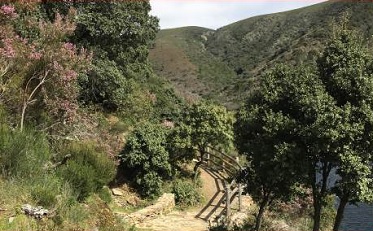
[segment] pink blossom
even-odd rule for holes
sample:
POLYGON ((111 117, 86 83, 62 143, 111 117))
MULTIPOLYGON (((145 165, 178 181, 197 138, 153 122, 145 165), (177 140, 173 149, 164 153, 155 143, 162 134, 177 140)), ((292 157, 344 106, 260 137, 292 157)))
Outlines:
POLYGON ((74 44, 70 43, 64 43, 63 46, 63 50, 64 48, 66 53, 67 51, 67 54, 71 57, 72 57, 76 54, 75 53, 76 48, 74 44))
POLYGON ((2 7, 1 5, 0 12, 3 14, 7 16, 14 17, 18 16, 17 15, 15 11, 15 8, 13 6, 9 5, 3 5, 2 7))
POLYGON ((77 79, 78 74, 73 70, 67 70, 64 75, 63 78, 64 81, 69 82, 73 80, 77 79))
MULTIPOLYGON (((25 45, 29 44, 28 43, 28 40, 25 38, 23 38, 18 35, 16 35, 15 38, 25 45)), ((33 47, 32 45, 32 49, 35 49, 34 45, 33 47)))
POLYGON ((75 51, 75 45, 71 43, 65 43, 64 46, 65 49, 69 51, 75 51))
POLYGON ((63 69, 63 68, 57 61, 53 61, 53 68, 57 71, 59 71, 63 69))
POLYGON ((13 49, 12 40, 8 38, 2 40, 4 48, 0 48, 0 54, 8 58, 14 58, 16 56, 16 52, 14 48, 13 49))
POLYGON ((42 56, 43 55, 39 52, 32 52, 29 56, 30 59, 36 60, 40 60, 42 56))

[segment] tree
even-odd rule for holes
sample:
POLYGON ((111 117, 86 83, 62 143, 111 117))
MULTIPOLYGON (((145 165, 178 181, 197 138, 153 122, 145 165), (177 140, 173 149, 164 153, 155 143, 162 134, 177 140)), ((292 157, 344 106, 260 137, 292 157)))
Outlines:
MULTIPOLYGON (((344 207, 348 202, 371 201, 373 188, 372 179, 372 153, 373 91, 373 68, 371 55, 361 39, 359 39, 356 33, 342 26, 342 30, 337 31, 318 60, 316 70, 308 72, 305 68, 296 71, 289 68, 278 68, 264 78, 260 90, 255 99, 250 99, 244 113, 239 114, 238 137, 242 136, 238 141, 238 149, 250 158, 254 158, 257 151, 256 143, 264 139, 269 147, 260 149, 257 158, 263 161, 262 165, 270 165, 274 160, 266 159, 264 153, 278 153, 276 149, 269 149, 276 146, 273 142, 289 142, 288 137, 291 137, 293 147, 306 170, 306 174, 299 182, 307 185, 312 188, 314 213, 313 214, 313 231, 320 231, 321 215, 328 195, 337 193, 341 201, 337 213, 333 230, 337 230, 342 218, 344 207), (263 122, 270 115, 282 115, 286 120, 279 116, 272 127, 281 130, 283 121, 293 121, 286 125, 287 129, 281 137, 269 132, 267 124, 263 122), (329 181, 334 168, 340 178, 334 183, 329 181), (244 132, 246 127, 254 131, 244 132)), ((282 160, 283 164, 293 165, 291 158, 282 160)), ((262 167, 255 169, 253 165, 256 174, 261 174, 262 167)), ((276 184, 282 179, 275 179, 276 184)), ((273 180, 269 178, 266 183, 273 180)))
POLYGON ((347 28, 347 21, 344 20, 340 28, 335 31, 326 48, 317 62, 318 66, 319 75, 325 86, 328 93, 334 98, 337 103, 338 107, 345 111, 344 118, 343 130, 338 140, 338 145, 340 146, 338 158, 337 173, 340 177, 337 181, 334 190, 340 199, 333 230, 337 231, 342 220, 345 205, 350 202, 365 201, 373 201, 373 184, 372 157, 373 145, 371 141, 373 135, 372 131, 373 125, 373 58, 371 50, 366 46, 366 42, 359 36, 357 32, 347 28))
POLYGON ((196 171, 199 166, 202 162, 209 146, 229 149, 232 145, 234 135, 233 132, 233 115, 226 110, 223 106, 219 106, 203 102, 194 104, 184 110, 181 121, 176 126, 170 142, 176 159, 193 159, 197 150, 200 155, 200 162, 197 163, 194 170, 196 171))
POLYGON ((168 130, 160 125, 145 123, 137 128, 130 136, 124 148, 120 154, 119 157, 121 161, 119 168, 121 168, 128 179, 133 179, 133 183, 143 196, 157 196, 160 192, 163 180, 169 178, 171 175, 171 165, 169 161, 169 154, 166 149, 166 139, 168 130))
POLYGON ((125 100, 138 93, 134 89, 139 88, 138 83, 143 82, 153 73, 147 59, 149 46, 155 38, 158 28, 158 19, 149 15, 150 5, 149 1, 134 1, 120 0, 122 1, 86 2, 77 1, 58 3, 52 3, 48 2, 44 3, 45 9, 49 18, 53 18, 56 12, 60 11, 65 12, 68 7, 72 6, 76 8, 78 13, 76 22, 77 26, 71 39, 76 44, 94 51, 94 68, 88 73, 87 78, 81 79, 80 83, 82 87, 81 99, 85 102, 99 104, 105 109, 111 112, 130 110, 129 102, 125 100), (106 73, 114 73, 114 75, 109 75, 106 73), (112 19, 115 14, 115 20, 112 19))
POLYGON ((76 20, 77 27, 74 33, 71 37, 71 41, 79 46, 87 48, 94 52, 94 68, 87 74, 86 78, 80 78, 80 84, 82 89, 80 99, 86 103, 92 103, 101 105, 104 109, 110 112, 116 112, 131 111, 131 103, 127 99, 136 97, 138 93, 136 89, 140 87, 141 83, 148 79, 152 74, 152 70, 147 60, 149 47, 153 41, 159 28, 157 18, 153 16, 149 15, 150 9, 150 5, 149 1, 138 1, 120 0, 118 1, 108 0, 97 2, 86 2, 78 0, 57 2, 43 1, 42 6, 43 15, 50 20, 54 20, 57 13, 66 14, 70 7, 76 8, 78 13, 76 20), (115 14, 115 20, 112 19, 115 14))
POLYGON ((309 69, 302 67, 293 69, 285 66, 279 66, 263 77, 260 88, 248 99, 245 105, 237 115, 237 120, 235 124, 236 144, 239 153, 246 155, 248 162, 247 172, 243 180, 251 187, 247 187, 248 191, 259 205, 259 211, 256 217, 255 231, 260 229, 263 213, 273 200, 288 200, 292 195, 295 184, 303 181, 306 175, 304 167, 306 163, 312 163, 309 168, 313 170, 309 174, 315 174, 318 158, 313 162, 309 162, 306 158, 311 157, 316 158, 321 150, 317 150, 310 154, 310 145, 305 144, 302 138, 304 134, 308 134, 310 129, 317 123, 317 113, 324 113, 325 105, 330 104, 330 99, 324 92, 320 82, 314 81, 315 77, 309 69))
POLYGON ((0 96, 0 103, 6 105, 8 109, 20 117, 19 122, 20 130, 23 130, 25 119, 29 118, 37 121, 37 117, 47 111, 56 119, 61 122, 68 122, 73 119, 77 108, 77 98, 78 88, 77 81, 78 73, 83 72, 89 65, 90 58, 85 50, 79 50, 71 43, 65 42, 66 36, 72 33, 75 29, 75 25, 71 20, 75 12, 71 11, 66 17, 56 16, 56 20, 52 23, 51 22, 39 21, 33 16, 29 16, 27 22, 30 27, 33 27, 38 34, 38 38, 28 38, 16 33, 13 22, 18 16, 14 7, 10 5, 3 5, 0 17, 5 18, 0 26, 2 33, 0 33, 1 45, 0 44, 1 74, 0 85, 1 89, 0 96), (32 114, 26 115, 30 107, 34 110, 32 114))

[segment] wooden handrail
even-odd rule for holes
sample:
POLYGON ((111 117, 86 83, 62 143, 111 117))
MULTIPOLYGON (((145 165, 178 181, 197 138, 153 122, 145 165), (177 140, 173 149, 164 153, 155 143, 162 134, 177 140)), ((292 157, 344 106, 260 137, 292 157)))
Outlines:
POLYGON ((235 163, 236 163, 239 168, 242 169, 242 166, 238 163, 237 162, 234 158, 214 148, 210 146, 207 147, 214 151, 220 154, 229 159, 235 163))

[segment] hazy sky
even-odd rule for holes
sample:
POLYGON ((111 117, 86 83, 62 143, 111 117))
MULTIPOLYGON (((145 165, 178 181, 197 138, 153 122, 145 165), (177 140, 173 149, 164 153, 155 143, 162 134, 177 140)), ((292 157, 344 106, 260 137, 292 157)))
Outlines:
POLYGON ((152 8, 151 14, 160 18, 160 25, 162 29, 186 26, 200 26, 215 29, 242 19, 245 19, 253 16, 289 10, 315 4, 326 0, 303 0, 299 1, 291 0, 150 0, 152 8))

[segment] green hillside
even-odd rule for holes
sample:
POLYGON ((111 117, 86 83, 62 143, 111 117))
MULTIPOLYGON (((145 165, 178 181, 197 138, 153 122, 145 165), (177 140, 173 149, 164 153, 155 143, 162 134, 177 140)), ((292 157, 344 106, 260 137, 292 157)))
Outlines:
POLYGON ((204 28, 191 27, 163 30, 159 32, 155 45, 151 52, 150 59, 156 72, 170 80, 178 91, 184 94, 195 94, 217 100, 232 108, 236 107, 239 103, 256 84, 255 83, 262 72, 279 62, 286 62, 294 65, 304 62, 313 62, 332 30, 332 22, 346 13, 349 14, 351 26, 358 28, 368 36, 373 35, 373 4, 365 2, 340 2, 330 1, 290 11, 254 17, 231 24, 214 31, 204 28))
POLYGON ((177 92, 186 98, 192 100, 201 96, 222 102, 226 102, 227 93, 226 95, 225 87, 234 85, 236 75, 232 69, 220 58, 211 54, 205 47, 207 40, 214 32, 213 30, 197 27, 187 27, 175 29, 163 30, 159 32, 156 41, 155 46, 151 51, 149 56, 155 71, 158 75, 163 76, 172 82, 177 92))

